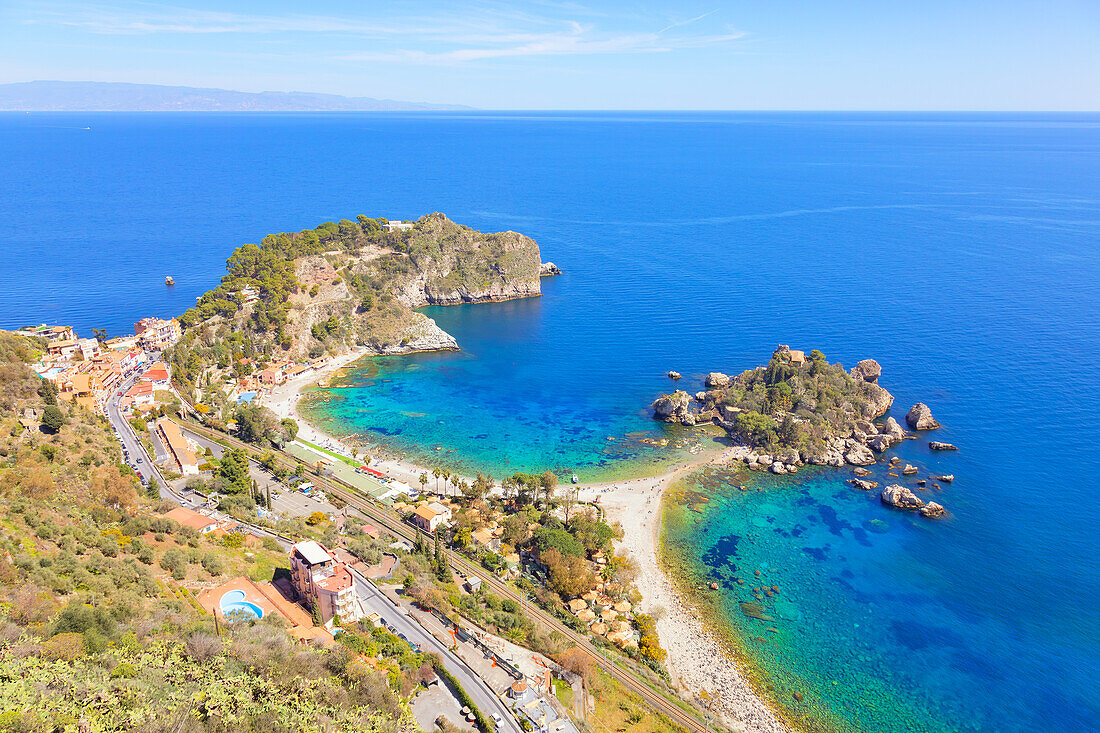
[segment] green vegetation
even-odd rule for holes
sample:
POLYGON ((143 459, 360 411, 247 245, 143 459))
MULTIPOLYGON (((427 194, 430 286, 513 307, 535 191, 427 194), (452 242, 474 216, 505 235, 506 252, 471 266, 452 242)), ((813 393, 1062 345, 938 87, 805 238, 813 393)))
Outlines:
MULTIPOLYGON (((200 607, 191 590, 241 574, 265 581, 288 570, 288 560, 278 544, 235 533, 202 535, 160 515, 172 507, 147 498, 135 474, 119 460, 118 447, 103 416, 69 403, 53 404, 56 397, 27 365, 38 344, 0 331, 0 559, 0 622, 0 731, 121 730, 246 731, 256 730, 405 732, 416 729, 403 701, 417 670, 402 666, 408 648, 387 659, 393 645, 380 645, 378 660, 369 664, 339 647, 335 652, 305 646, 289 636, 273 614, 259 622, 232 618, 218 626, 200 607), (52 406, 65 418, 55 433, 36 429, 15 430, 18 415, 52 406)), ((244 489, 248 463, 230 450, 217 467, 221 490, 244 489)))
POLYGON ((534 242, 515 233, 483 234, 450 221, 440 213, 422 217, 411 230, 384 232, 384 220, 360 216, 357 221, 327 222, 311 230, 269 235, 259 244, 241 245, 227 261, 227 271, 220 284, 180 317, 184 337, 166 353, 176 386, 194 401, 221 407, 217 394, 227 379, 248 375, 256 366, 285 358, 318 357, 359 345, 381 350, 408 344, 427 320, 411 308, 431 302, 455 302, 521 283, 523 293, 538 291, 539 251, 534 242))
POLYGON ((773 452, 783 450, 800 452, 805 456, 820 456, 824 454, 829 440, 835 436, 848 436, 857 425, 881 414, 892 399, 887 392, 876 384, 853 379, 840 364, 829 364, 822 352, 813 349, 803 364, 792 361, 790 350, 782 346, 773 353, 767 365, 746 371, 732 379, 728 387, 707 391, 704 410, 715 410, 722 425, 751 445, 773 452))

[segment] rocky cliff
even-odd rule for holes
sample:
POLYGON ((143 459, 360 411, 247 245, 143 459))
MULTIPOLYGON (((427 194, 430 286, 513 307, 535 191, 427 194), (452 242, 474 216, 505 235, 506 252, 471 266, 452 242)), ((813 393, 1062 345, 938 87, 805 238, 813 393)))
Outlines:
POLYGON ((294 354, 314 349, 318 340, 331 344, 364 345, 384 354, 457 348, 456 342, 430 319, 412 310, 423 306, 502 301, 540 295, 540 251, 535 241, 517 232, 483 233, 455 223, 442 214, 435 213, 420 219, 388 246, 371 242, 342 252, 307 256, 294 261, 299 290, 290 299, 293 304, 288 316, 294 354), (339 325, 318 339, 317 324, 329 324, 334 317, 339 325))
POLYGON ((361 216, 355 221, 327 222, 314 229, 266 236, 260 245, 244 245, 232 253, 222 283, 179 318, 186 332, 175 364, 180 375, 209 371, 213 361, 224 371, 225 354, 233 352, 263 361, 321 356, 363 346, 379 355, 458 348, 456 341, 429 318, 413 309, 425 306, 500 301, 541 295, 540 277, 561 272, 555 267, 543 267, 537 242, 517 232, 483 233, 455 223, 439 212, 412 222, 395 223, 361 216))

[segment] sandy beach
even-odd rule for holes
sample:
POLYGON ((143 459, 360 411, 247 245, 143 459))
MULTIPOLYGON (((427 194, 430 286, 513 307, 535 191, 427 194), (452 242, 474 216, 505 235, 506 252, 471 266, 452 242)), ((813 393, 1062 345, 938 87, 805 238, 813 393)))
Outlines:
MULTIPOLYGON (((661 642, 668 653, 665 665, 673 679, 687 696, 696 696, 705 689, 713 701, 712 710, 733 731, 786 732, 790 730, 750 686, 733 655, 715 634, 710 631, 664 572, 658 555, 662 497, 666 489, 687 473, 706 464, 721 464, 730 460, 734 449, 726 449, 683 464, 660 476, 609 482, 576 485, 582 501, 598 501, 612 521, 620 521, 625 536, 619 544, 638 564, 637 586, 643 590, 642 611, 649 613, 658 611, 657 629, 661 642)), ((355 351, 335 358, 319 370, 276 387, 263 403, 281 417, 291 417, 297 421, 301 438, 324 447, 349 453, 348 448, 337 439, 318 430, 301 417, 297 409, 301 391, 309 385, 322 380, 369 354, 364 351, 355 351)), ((435 480, 430 470, 401 459, 389 457, 377 459, 371 464, 414 487, 421 473, 428 473, 431 486, 435 480)))
POLYGON ((582 487, 581 498, 588 500, 598 499, 607 512, 610 519, 620 521, 625 536, 620 544, 638 564, 637 586, 643 591, 642 611, 648 613, 658 612, 657 627, 662 646, 667 650, 666 667, 675 682, 687 696, 697 696, 705 689, 714 702, 712 708, 732 731, 790 731, 750 686, 734 657, 717 635, 708 630, 696 612, 684 599, 663 569, 658 556, 662 498, 665 490, 677 480, 693 470, 707 464, 720 464, 729 461, 732 448, 680 466, 659 477, 638 479, 582 487))

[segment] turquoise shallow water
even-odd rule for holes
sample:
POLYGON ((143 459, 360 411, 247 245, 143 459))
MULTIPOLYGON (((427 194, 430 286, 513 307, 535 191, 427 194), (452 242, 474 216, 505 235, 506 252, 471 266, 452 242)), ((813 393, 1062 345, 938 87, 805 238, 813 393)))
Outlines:
POLYGON ((332 388, 312 391, 300 407, 315 425, 363 444, 402 453, 426 465, 472 473, 479 470, 501 478, 516 472, 553 471, 565 480, 575 472, 584 482, 660 473, 673 462, 689 459, 698 451, 720 449, 725 439, 715 428, 688 428, 654 423, 648 410, 629 394, 585 389, 586 374, 566 368, 555 376, 557 389, 569 389, 559 400, 549 394, 539 354, 554 349, 539 329, 553 296, 498 304, 424 309, 445 328, 463 334, 463 351, 370 359, 333 382, 332 388))
POLYGON ((880 360, 898 417, 917 400, 928 402, 944 427, 935 437, 961 446, 957 454, 931 455, 923 442, 905 443, 906 458, 928 471, 956 474, 939 496, 952 515, 941 522, 915 522, 841 483, 846 474, 805 472, 746 495, 717 479, 705 483, 712 502, 669 530, 694 574, 719 579, 763 563, 799 615, 768 628, 745 620, 734 587, 723 587, 724 618, 743 634, 743 648, 789 706, 795 685, 824 720, 877 730, 1094 731, 1100 718, 1100 545, 1095 424, 1100 396, 1100 116, 1029 114, 470 114, 403 115, 0 115, 0 327, 58 321, 121 332, 142 316, 176 314, 218 281, 231 248, 272 231, 294 230, 357 213, 405 218, 436 210, 482 230, 522 230, 565 270, 537 300, 430 311, 464 348, 462 353, 384 360, 328 394, 331 425, 432 458, 490 471, 575 469, 585 477, 659 469, 667 453, 636 438, 679 437, 648 421, 644 407, 672 386, 663 373, 675 368, 693 390, 710 369, 734 373, 762 362, 778 343, 823 351, 834 361, 880 360))

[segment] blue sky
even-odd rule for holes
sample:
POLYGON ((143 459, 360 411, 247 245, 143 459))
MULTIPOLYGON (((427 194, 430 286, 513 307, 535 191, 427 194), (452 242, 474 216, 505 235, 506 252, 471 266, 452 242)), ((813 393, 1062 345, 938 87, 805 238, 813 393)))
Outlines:
POLYGON ((248 91, 309 91, 509 109, 924 109, 1100 110, 1100 0, 910 2, 823 0, 576 2, 560 0, 517 2, 390 2, 352 1, 177 2, 0 0, 0 83, 44 79, 115 81, 218 87, 248 91))

